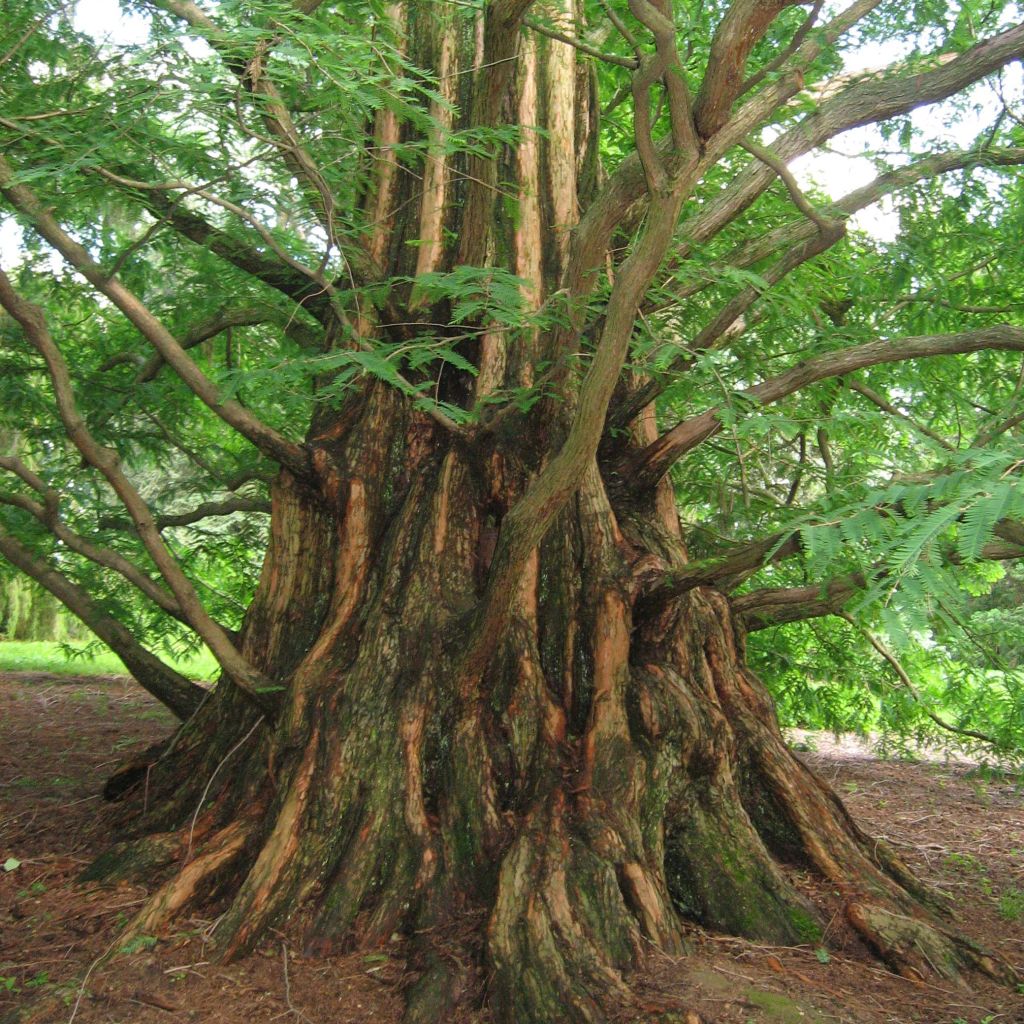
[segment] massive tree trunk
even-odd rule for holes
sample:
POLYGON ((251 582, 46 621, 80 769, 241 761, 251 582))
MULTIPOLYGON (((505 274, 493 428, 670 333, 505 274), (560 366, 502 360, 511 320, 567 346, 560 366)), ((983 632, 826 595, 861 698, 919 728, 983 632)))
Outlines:
POLYGON ((225 957, 248 951, 273 924, 299 930, 310 950, 378 948, 398 934, 408 939, 423 977, 409 993, 411 1020, 433 1021, 470 981, 455 964, 483 966, 488 998, 500 1021, 592 1021, 628 994, 623 977, 649 946, 682 952, 681 920, 775 943, 816 942, 836 908, 891 967, 911 977, 937 971, 952 977, 965 963, 996 969, 942 926, 914 881, 888 847, 861 834, 831 790, 788 751, 763 685, 743 666, 743 637, 723 596, 700 588, 657 609, 637 604, 638 583, 648 556, 682 559, 671 506, 620 507, 594 470, 549 531, 518 585, 515 609, 482 673, 465 674, 466 612, 477 600, 506 505, 528 471, 510 441, 489 452, 464 452, 387 388, 376 387, 313 441, 323 484, 309 489, 284 472, 275 484, 273 537, 258 595, 245 624, 244 652, 265 674, 288 681, 281 713, 272 725, 225 685, 149 775, 148 810, 133 826, 147 837, 97 864, 95 873, 176 865, 131 928, 150 935, 195 897, 225 901, 215 936, 225 957), (839 906, 816 907, 791 868, 825 879, 839 906))
MULTIPOLYGON (((500 1021, 591 1023, 628 996, 627 976, 650 947, 681 953, 683 921, 777 943, 817 941, 837 909, 878 955, 901 973, 955 975, 965 963, 993 972, 997 967, 954 936, 891 850, 861 834, 830 789, 788 751, 766 690, 744 665, 742 630, 721 593, 703 587, 672 595, 648 587, 652 572, 668 576, 687 562, 670 487, 664 482, 637 495, 614 470, 657 437, 650 409, 600 457, 577 457, 563 495, 539 492, 540 540, 519 560, 509 555, 512 512, 574 442, 578 369, 563 325, 509 333, 496 323, 464 350, 475 376, 446 364, 433 391, 452 405, 470 408, 534 381, 539 366, 550 366, 557 396, 524 415, 507 409, 468 435, 384 382, 367 383, 339 407, 323 404, 305 441, 311 472, 283 469, 273 487, 272 537, 258 590, 241 632, 240 654, 281 689, 257 706, 228 682, 193 716, 148 773, 145 811, 132 806, 134 838, 92 868, 95 876, 161 868, 164 882, 130 928, 150 935, 196 899, 223 905, 215 936, 223 957, 249 951, 273 925, 300 932, 310 949, 375 948, 399 935, 407 941, 420 976, 409 992, 409 1020, 436 1021, 462 992, 485 996, 500 1021), (837 906, 818 907, 798 879, 823 879, 837 906)), ((582 302, 607 253, 599 231, 571 231, 601 181, 593 141, 594 83, 571 45, 519 30, 523 4, 492 4, 486 23, 476 24, 459 7, 393 5, 396 31, 412 61, 437 73, 441 94, 433 112, 438 132, 417 172, 383 159, 364 204, 371 227, 364 248, 386 279, 467 265, 502 267, 523 279, 523 302, 537 310, 563 292, 582 302), (476 127, 518 123, 521 135, 496 158, 448 156, 440 134, 456 116, 476 127)), ((610 272, 617 288, 594 328, 626 348, 637 300, 664 254, 693 168, 646 151, 633 175, 646 176, 651 212, 635 249, 653 237, 651 254, 610 272)), ((388 318, 357 310, 349 326, 358 339, 452 320, 444 303, 395 287, 388 318)), ((378 148, 388 151, 409 129, 384 110, 373 127, 378 148)), ((716 122, 715 90, 709 86, 698 113, 716 122)), ((572 27, 575 11, 549 6, 545 14, 572 27)), ((669 95, 677 73, 661 58, 669 95)), ((621 218, 621 204, 590 216, 621 218)))

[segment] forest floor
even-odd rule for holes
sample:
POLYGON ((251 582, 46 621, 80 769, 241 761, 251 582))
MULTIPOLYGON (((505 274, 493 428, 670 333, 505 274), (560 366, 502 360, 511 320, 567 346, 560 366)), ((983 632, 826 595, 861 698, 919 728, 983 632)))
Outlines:
MULTIPOLYGON (((75 877, 112 839, 100 788, 118 761, 166 736, 173 723, 168 713, 125 678, 57 676, 43 673, 0 673, 0 1024, 14 1016, 41 1024, 271 1024, 391 1024, 400 1018, 402 986, 408 979, 399 947, 345 956, 306 958, 288 936, 279 934, 250 957, 225 966, 217 963, 206 938, 213 921, 195 916, 178 921, 173 935, 139 943, 96 967, 103 954, 116 949, 119 930, 147 896, 142 886, 78 884, 75 877)), ((833 920, 825 948, 774 948, 692 930, 690 955, 680 960, 653 955, 646 971, 633 980, 637 1004, 618 1015, 616 1022, 694 1022, 693 1012, 712 1024, 1024 1024, 1024 985, 1016 991, 975 980, 970 988, 907 981, 890 974, 833 920)), ((1024 973, 1024 787, 1018 780, 985 773, 966 763, 880 761, 858 743, 817 735, 806 758, 829 779, 867 832, 887 838, 922 877, 948 897, 962 931, 1024 973)), ((465 1023, 487 1024, 486 1010, 464 1016, 465 1023)))

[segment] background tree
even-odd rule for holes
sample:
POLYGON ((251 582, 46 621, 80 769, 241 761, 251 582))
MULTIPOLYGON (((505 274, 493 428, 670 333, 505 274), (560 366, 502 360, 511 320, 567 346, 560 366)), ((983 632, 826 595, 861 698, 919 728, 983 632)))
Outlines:
MULTIPOLYGON (((1024 55, 1024 29, 1016 7, 905 6, 858 0, 845 9, 740 0, 727 5, 506 0, 484 3, 142 2, 140 43, 99 46, 58 3, 34 0, 12 11, 0 63, 0 191, 25 240, 1 276, 4 425, 19 432, 19 451, 6 456, 0 553, 79 615, 185 723, 150 766, 145 807, 129 801, 127 842, 91 869, 96 876, 159 872, 162 883, 128 930, 150 934, 197 899, 224 903, 215 934, 222 956, 239 955, 286 919, 317 949, 407 935, 420 976, 409 992, 409 1020, 437 1021, 483 967, 486 997, 500 1020, 593 1022, 629 993, 624 978, 649 945, 680 952, 682 919, 770 941, 807 941, 840 918, 897 972, 1007 971, 959 936, 891 850, 860 832, 833 793, 786 749, 769 695, 745 662, 745 632, 871 605, 891 630, 958 620, 951 575, 1024 554, 1019 450, 1020 268, 1011 244, 1024 151, 1012 96, 971 146, 916 149, 905 119, 918 107, 974 93, 1024 55), (837 201, 804 194, 786 164, 870 123, 899 141, 899 157, 837 201), (208 645, 224 673, 212 696, 175 673, 142 643, 191 637, 208 645), (892 247, 846 236, 850 216, 894 196, 902 231, 892 247), (846 72, 844 52, 895 38, 905 53, 882 71, 846 72), (255 594, 246 599, 247 562, 269 485, 269 538, 255 594)), ((874 632, 866 639, 891 666, 899 660, 874 632)))

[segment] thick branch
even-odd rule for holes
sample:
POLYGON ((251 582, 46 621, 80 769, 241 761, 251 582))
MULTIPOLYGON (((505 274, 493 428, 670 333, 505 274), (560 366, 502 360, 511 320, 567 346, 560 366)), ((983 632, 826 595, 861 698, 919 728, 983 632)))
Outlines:
POLYGON ((801 548, 799 535, 779 533, 720 556, 714 556, 692 562, 672 572, 655 574, 651 583, 644 589, 643 602, 646 609, 657 607, 699 586, 721 586, 726 581, 735 586, 736 577, 743 578, 771 563, 780 561, 798 553, 801 548))
POLYGON ((35 195, 26 187, 13 182, 13 171, 4 159, 0 156, 0 191, 16 209, 28 218, 37 232, 51 244, 98 291, 109 299, 143 335, 194 393, 217 415, 251 442, 262 452, 300 476, 309 475, 308 452, 262 422, 237 401, 221 399, 217 389, 189 357, 175 338, 138 298, 115 278, 108 278, 88 252, 65 232, 35 195))
POLYGON ((272 687, 271 682, 240 655, 225 632, 206 611, 195 590, 160 536, 147 505, 121 469, 119 453, 96 443, 76 406, 70 375, 63 356, 50 335, 42 309, 26 301, 16 292, 6 274, 0 269, 0 303, 21 326, 27 339, 45 361, 52 383, 58 411, 68 436, 87 462, 102 473, 126 508, 142 541, 189 623, 207 645, 224 671, 252 702, 265 713, 272 712, 272 703, 267 695, 272 687))
MULTIPOLYGON (((786 588, 764 588, 748 592, 731 598, 732 606, 742 617, 748 632, 792 622, 830 615, 838 615, 851 598, 868 586, 868 576, 856 573, 814 585, 786 588)), ((1024 525, 1008 520, 1001 520, 994 529, 997 536, 1019 536, 1020 544, 1009 541, 991 541, 982 547, 979 557, 984 560, 1011 561, 1024 558, 1024 525)), ((954 550, 942 556, 954 565, 961 560, 954 550)), ((884 578, 885 569, 874 570, 874 579, 884 578)))
POLYGON ((792 5, 792 0, 735 0, 715 32, 708 61, 707 70, 695 103, 694 118, 698 133, 703 139, 711 138, 728 120, 732 104, 743 88, 746 62, 753 48, 779 13, 786 7, 792 5))
POLYGON ((164 192, 129 189, 152 215, 166 222, 179 234, 291 299, 315 315, 322 315, 328 305, 328 296, 313 280, 283 261, 266 255, 257 248, 237 239, 227 232, 211 224, 197 213, 185 207, 179 199, 164 192))
MULTIPOLYGON (((917 358, 967 353, 989 349, 1024 351, 1024 330, 1010 325, 999 325, 970 332, 948 335, 924 336, 873 342, 825 354, 803 361, 788 371, 739 393, 741 398, 759 405, 769 404, 818 381, 842 375, 877 364, 917 358)), ((722 430, 719 406, 682 422, 629 460, 621 475, 636 488, 652 487, 676 460, 722 430)))
MULTIPOLYGON (((929 156, 881 175, 866 185, 851 192, 831 204, 828 211, 832 216, 847 218, 899 190, 931 177, 971 167, 1010 167, 1024 164, 1024 147, 980 150, 954 150, 929 156)), ((815 226, 804 219, 775 228, 740 246, 723 261, 724 266, 745 268, 756 264, 780 249, 816 235, 815 226)), ((694 241, 705 241, 710 235, 707 222, 701 217, 686 225, 694 231, 694 241)), ((700 289, 692 288, 681 293, 680 298, 686 298, 700 289)))
POLYGON ((866 586, 866 579, 858 573, 821 584, 789 588, 767 588, 756 590, 731 598, 732 607, 741 617, 747 630, 754 631, 785 623, 838 614, 849 600, 866 586))
MULTIPOLYGON (((787 163, 851 128, 881 121, 948 98, 1014 60, 1024 56, 1024 25, 1017 25, 921 72, 899 77, 897 68, 891 68, 876 76, 864 77, 828 100, 771 144, 776 155, 787 163)), ((682 225, 685 236, 699 242, 711 238, 746 209, 775 179, 772 169, 757 161, 737 176, 732 185, 689 222, 682 225)), ((725 128, 708 143, 706 159, 713 160, 756 130, 779 106, 799 93, 801 80, 788 75, 764 89, 740 109, 725 128)), ((849 18, 836 18, 820 40, 813 34, 802 46, 794 61, 802 65, 806 59, 821 52, 827 38, 834 38, 841 20, 845 22, 878 4, 876 0, 866 0, 851 7, 849 18)))
POLYGON ((105 614, 83 590, 55 570, 37 559, 12 537, 0 530, 0 553, 14 566, 52 594, 114 651, 137 681, 180 719, 186 720, 196 711, 206 695, 206 690, 176 672, 139 645, 124 626, 105 614))

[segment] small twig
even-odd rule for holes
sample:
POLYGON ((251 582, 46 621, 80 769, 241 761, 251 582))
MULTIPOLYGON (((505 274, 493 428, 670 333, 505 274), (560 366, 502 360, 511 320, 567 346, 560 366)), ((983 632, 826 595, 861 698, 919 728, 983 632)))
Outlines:
POLYGON ((290 981, 288 967, 288 955, 286 942, 282 942, 282 955, 286 1005, 291 1013, 306 1024, 312 1024, 309 1018, 294 1006, 291 999, 290 981))
POLYGON ((903 686, 908 691, 915 702, 919 704, 927 717, 943 729, 954 734, 979 740, 993 746, 998 745, 993 737, 975 730, 957 727, 945 721, 925 706, 920 693, 896 655, 871 631, 859 625, 850 613, 841 611, 837 614, 859 631, 890 666, 903 686))
POLYGON ((195 825, 200 812, 213 782, 225 764, 231 757, 248 739, 260 724, 266 719, 261 715, 253 724, 246 734, 230 749, 214 770, 209 779, 198 802, 190 824, 188 843, 184 860, 187 863, 191 855, 195 825))
POLYGON ((744 140, 739 143, 740 147, 748 152, 775 172, 785 185, 795 206, 826 235, 844 230, 843 222, 826 217, 814 207, 804 194, 792 173, 783 160, 770 150, 749 140, 744 140))
POLYGON ((608 63, 634 70, 638 67, 637 59, 607 53, 593 46, 578 38, 562 32, 532 17, 527 16, 523 20, 524 26, 542 35, 575 48, 582 52, 608 63))

